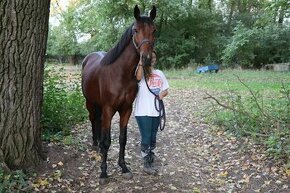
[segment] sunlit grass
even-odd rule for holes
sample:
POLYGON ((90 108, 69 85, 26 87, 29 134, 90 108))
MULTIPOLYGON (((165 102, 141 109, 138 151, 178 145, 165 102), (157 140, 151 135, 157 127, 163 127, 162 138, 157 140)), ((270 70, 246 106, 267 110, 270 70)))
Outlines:
POLYGON ((248 89, 239 81, 241 81, 255 91, 270 92, 279 92, 281 89, 282 83, 287 87, 290 83, 290 73, 288 72, 259 71, 241 70, 224 70, 217 73, 206 73, 198 74, 191 70, 186 69, 182 70, 176 70, 164 71, 165 74, 169 81, 171 88, 178 89, 187 89, 198 88, 214 90, 237 90, 244 91, 248 89))
MULTIPOLYGON (((163 70, 164 73, 168 79, 171 88, 176 89, 204 89, 221 91, 228 90, 238 90, 242 92, 248 90, 239 80, 239 79, 248 86, 254 91, 260 91, 264 93, 278 93, 281 89, 282 83, 288 88, 290 84, 290 72, 278 72, 268 71, 246 70, 221 70, 217 73, 205 73, 199 74, 194 71, 194 69, 188 68, 184 69, 178 70, 163 70)), ((47 68, 58 69, 63 68, 66 75, 70 77, 76 74, 75 78, 80 79, 81 67, 77 66, 63 65, 49 64, 46 66, 47 68)))

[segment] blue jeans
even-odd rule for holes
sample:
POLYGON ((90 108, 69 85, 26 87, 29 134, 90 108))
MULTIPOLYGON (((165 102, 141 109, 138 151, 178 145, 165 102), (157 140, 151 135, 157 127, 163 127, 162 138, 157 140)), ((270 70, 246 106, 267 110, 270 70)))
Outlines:
POLYGON ((156 139, 158 128, 160 121, 159 117, 141 116, 135 116, 140 131, 141 137, 141 151, 147 154, 151 151, 156 148, 156 139))

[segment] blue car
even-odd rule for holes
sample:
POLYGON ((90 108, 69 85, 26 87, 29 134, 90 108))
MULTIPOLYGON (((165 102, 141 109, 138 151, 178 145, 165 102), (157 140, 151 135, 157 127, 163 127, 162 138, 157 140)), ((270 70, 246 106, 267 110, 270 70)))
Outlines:
POLYGON ((198 67, 196 71, 198 73, 214 72, 217 73, 219 70, 219 66, 217 65, 208 65, 210 66, 206 66, 198 67))

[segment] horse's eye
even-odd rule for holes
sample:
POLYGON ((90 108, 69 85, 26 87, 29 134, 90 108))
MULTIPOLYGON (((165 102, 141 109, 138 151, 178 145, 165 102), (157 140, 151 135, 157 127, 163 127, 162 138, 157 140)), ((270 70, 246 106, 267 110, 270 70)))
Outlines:
POLYGON ((133 29, 134 34, 135 33, 138 33, 137 29, 133 29))
POLYGON ((156 33, 156 29, 154 29, 153 32, 154 35, 156 33))

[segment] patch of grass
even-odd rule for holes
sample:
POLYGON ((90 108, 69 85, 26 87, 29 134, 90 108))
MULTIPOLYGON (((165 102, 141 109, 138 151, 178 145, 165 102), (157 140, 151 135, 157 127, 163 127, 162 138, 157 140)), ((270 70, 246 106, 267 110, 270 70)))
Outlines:
POLYGON ((172 70, 164 72, 169 81, 170 89, 196 89, 205 94, 206 91, 210 93, 215 93, 214 97, 221 103, 225 105, 224 107, 214 102, 208 112, 216 112, 208 116, 210 124, 215 124, 237 136, 244 137, 249 137, 264 143, 267 149, 267 153, 277 159, 290 163, 290 76, 289 72, 258 71, 244 70, 223 70, 217 73, 211 73, 197 74, 192 70, 184 69, 182 70, 172 70))
POLYGON ((262 143, 264 143, 270 156, 271 156, 286 163, 290 162, 290 107, 290 85, 282 85, 279 93, 266 98, 260 91, 255 91, 248 85, 242 82, 241 84, 248 89, 248 93, 241 93, 237 91, 233 92, 226 92, 221 97, 216 97, 208 94, 209 98, 214 100, 215 102, 212 107, 214 114, 208 118, 210 122, 216 124, 225 130, 229 131, 237 136, 250 137, 262 143))
POLYGON ((82 151, 85 151, 86 150, 86 146, 82 143, 80 139, 75 137, 72 135, 67 135, 69 136, 65 136, 62 141, 63 143, 64 144, 69 146, 73 146, 78 149, 82 151))
POLYGON ((178 89, 185 89, 198 88, 202 89, 223 91, 228 90, 232 90, 247 91, 247 89, 238 81, 237 76, 254 90, 269 93, 279 93, 281 86, 282 82, 290 84, 290 73, 284 72, 261 71, 239 70, 223 70, 217 73, 209 73, 197 74, 192 70, 185 69, 181 70, 176 70, 164 71, 165 74, 169 81, 171 88, 178 89))

